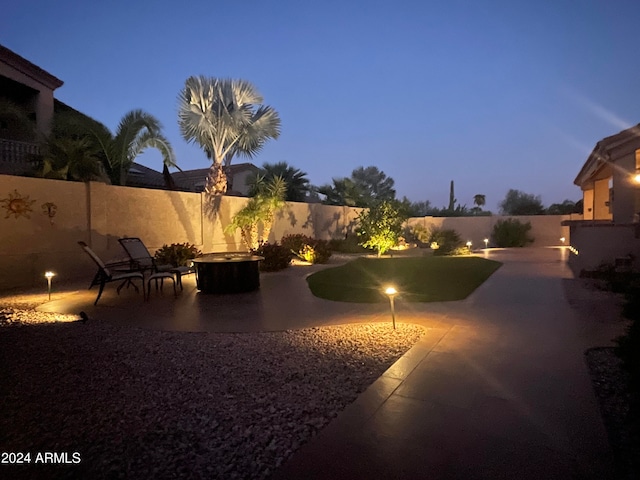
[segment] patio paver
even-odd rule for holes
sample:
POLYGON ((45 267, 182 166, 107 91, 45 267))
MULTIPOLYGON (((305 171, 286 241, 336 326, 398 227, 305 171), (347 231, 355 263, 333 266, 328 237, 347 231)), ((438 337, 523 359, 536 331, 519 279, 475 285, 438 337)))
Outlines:
MULTIPOLYGON (((398 320, 422 324, 429 328, 427 335, 311 441, 302 447, 273 475, 277 479, 368 479, 372 478, 479 479, 513 478, 524 479, 611 478, 613 470, 611 454, 583 355, 588 347, 608 344, 622 329, 613 311, 610 318, 590 315, 588 310, 571 308, 563 291, 572 278, 557 249, 524 249, 517 251, 491 251, 489 255, 505 264, 465 301, 433 304, 398 304, 398 320)), ((79 292, 62 300, 43 305, 42 310, 76 313, 84 309, 93 320, 172 330, 215 331, 247 331, 276 330, 355 322, 390 321, 386 304, 347 304, 317 299, 310 294, 302 277, 316 267, 295 267, 284 272, 263 275, 260 292, 229 296, 207 296, 196 293, 192 277, 185 279, 185 291, 176 301, 168 291, 162 296, 153 292, 149 303, 127 291, 119 297, 107 290, 97 307, 91 306, 94 293, 79 292)))

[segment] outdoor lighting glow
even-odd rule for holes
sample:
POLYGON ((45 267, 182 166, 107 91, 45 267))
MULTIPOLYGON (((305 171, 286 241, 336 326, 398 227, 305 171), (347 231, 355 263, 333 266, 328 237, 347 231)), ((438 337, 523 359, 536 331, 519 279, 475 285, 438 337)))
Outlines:
POLYGON ((561 237, 560 240, 563 244, 565 243, 566 239, 565 237, 561 237))
POLYGON ((439 247, 438 243, 437 242, 433 242, 430 244, 430 248, 434 250, 438 249, 439 247))
POLYGON ((575 247, 571 246, 569 246, 569 250, 576 255, 580 254, 579 253, 579 252, 575 247))
POLYGON ((470 249, 471 249, 472 243, 471 241, 467 241, 466 244, 467 248, 470 249))
POLYGON ((483 240, 485 244, 485 248, 488 248, 488 244, 489 240, 490 239, 486 238, 483 240))
POLYGON ((389 296, 390 303, 390 307, 392 318, 393 327, 394 331, 396 329, 395 316, 395 310, 394 299, 395 295, 399 292, 392 286, 388 286, 384 291, 385 294, 389 296))
POLYGON ((640 185, 640 173, 636 174, 633 178, 635 183, 639 183, 640 185))
POLYGON ((55 273, 51 271, 47 271, 44 276, 47 280, 48 288, 48 298, 49 302, 51 298, 51 282, 54 275, 55 277, 55 273))

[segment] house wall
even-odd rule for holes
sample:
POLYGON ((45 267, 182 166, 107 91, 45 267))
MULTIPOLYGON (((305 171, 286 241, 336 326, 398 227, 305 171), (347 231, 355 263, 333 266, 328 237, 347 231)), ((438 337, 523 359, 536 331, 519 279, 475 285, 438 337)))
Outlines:
POLYGON ((615 160, 616 167, 613 172, 614 197, 613 202, 613 217, 614 223, 619 224, 630 223, 634 221, 634 216, 636 213, 636 198, 638 195, 638 186, 633 181, 633 176, 635 172, 636 162, 636 158, 635 151, 632 151, 615 160))
POLYGON ((634 263, 635 269, 640 269, 640 224, 626 224, 622 225, 609 223, 587 223, 577 222, 570 224, 571 236, 571 245, 577 250, 577 254, 571 253, 568 260, 568 264, 575 275, 579 275, 582 270, 593 270, 604 264, 613 264, 616 258, 631 255, 635 256, 634 263))
MULTIPOLYGON (((241 251, 246 249, 238 232, 226 233, 225 228, 237 212, 248 202, 248 198, 225 196, 208 203, 206 194, 107 185, 95 182, 82 183, 4 175, 0 175, 0 290, 12 288, 42 285, 44 272, 51 269, 56 273, 58 282, 70 279, 91 279, 96 268, 76 243, 81 240, 87 242, 101 258, 108 261, 124 257, 117 239, 125 236, 140 237, 152 253, 164 244, 190 242, 204 252, 241 251), (8 215, 9 198, 22 198, 30 208, 27 216, 8 215), (50 220, 46 213, 46 203, 56 204, 56 215, 50 220)), ((322 239, 341 238, 355 229, 357 216, 363 209, 338 206, 289 202, 276 216, 268 241, 278 241, 285 235, 299 233, 322 239)), ((476 247, 482 247, 485 236, 489 236, 494 223, 504 217, 424 218, 411 219, 408 223, 456 229, 465 240, 471 240, 476 247)), ((531 223, 536 246, 557 245, 561 236, 569 237, 568 227, 560 227, 560 222, 570 216, 540 216, 536 217, 515 217, 531 223)))
POLYGON ((54 102, 53 89, 44 85, 39 81, 10 65, 0 60, 0 75, 27 86, 38 92, 33 101, 33 105, 30 106, 36 114, 36 124, 39 132, 46 134, 50 131, 51 122, 53 117, 54 102))
POLYGON ((610 201, 610 186, 609 188, 610 178, 603 179, 594 181, 593 217, 594 220, 608 220, 612 219, 612 215, 609 203, 610 201))
POLYGON ((594 220, 594 189, 588 189, 583 191, 583 216, 584 220, 594 220))

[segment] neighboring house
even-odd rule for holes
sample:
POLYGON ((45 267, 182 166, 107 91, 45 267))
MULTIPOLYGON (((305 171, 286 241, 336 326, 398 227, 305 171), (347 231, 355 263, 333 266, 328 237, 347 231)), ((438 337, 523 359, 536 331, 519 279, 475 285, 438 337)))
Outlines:
POLYGON ((28 132, 18 120, 5 116, 0 117, 0 174, 24 174, 32 168, 29 162, 30 156, 38 153, 37 136, 44 136, 49 133, 54 112, 54 91, 64 83, 54 76, 0 44, 0 98, 7 100, 23 108, 35 126, 36 132, 28 132))
MULTIPOLYGON (((250 163, 240 163, 227 167, 228 183, 228 188, 227 195, 238 196, 248 196, 249 192, 249 186, 247 182, 250 177, 259 172, 259 168, 250 163)), ((207 176, 210 170, 208 167, 201 169, 187 170, 172 173, 172 176, 178 189, 193 192, 200 192, 204 191, 207 176)))
POLYGON ((575 251, 568 261, 574 273, 578 274, 583 270, 593 270, 604 264, 624 263, 621 258, 630 259, 634 268, 640 268, 640 182, 640 124, 598 141, 573 183, 582 188, 584 208, 582 221, 569 221, 571 244, 575 251))
POLYGON ((126 186, 145 188, 165 189, 166 185, 164 177, 162 173, 140 164, 134 162, 129 170, 126 183, 126 186))

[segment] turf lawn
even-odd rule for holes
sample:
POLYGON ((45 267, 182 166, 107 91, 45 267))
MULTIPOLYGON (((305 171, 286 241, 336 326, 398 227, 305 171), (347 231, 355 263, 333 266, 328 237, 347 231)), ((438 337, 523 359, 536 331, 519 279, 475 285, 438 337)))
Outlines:
POLYGON ((318 297, 336 301, 367 303, 388 301, 387 297, 381 293, 385 286, 392 285, 398 290, 403 301, 414 302, 432 302, 462 300, 470 294, 501 266, 501 262, 474 257, 406 257, 404 258, 360 258, 341 266, 320 271, 308 277, 307 281, 313 294, 318 297))

